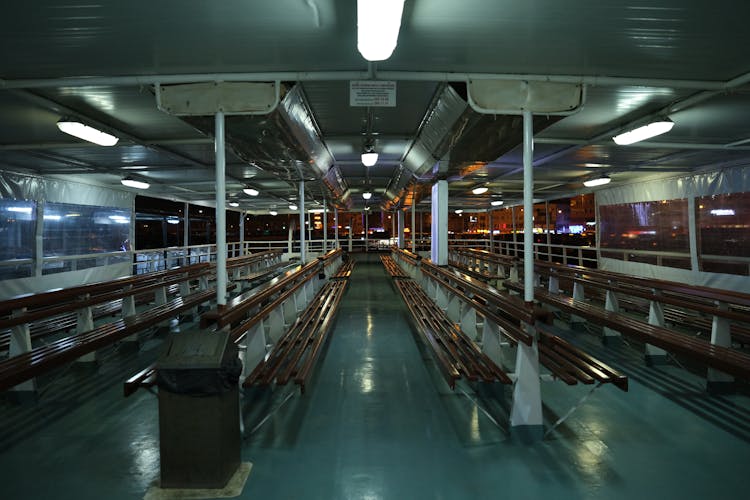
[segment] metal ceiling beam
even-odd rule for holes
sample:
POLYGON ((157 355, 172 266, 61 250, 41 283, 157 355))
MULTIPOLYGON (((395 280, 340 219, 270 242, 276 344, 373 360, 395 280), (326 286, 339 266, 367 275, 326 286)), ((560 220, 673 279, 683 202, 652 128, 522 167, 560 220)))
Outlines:
POLYGON ((596 86, 635 86, 666 87, 679 89, 710 90, 720 91, 730 88, 731 81, 664 79, 610 76, 602 75, 562 75, 490 73, 417 72, 413 71, 355 71, 285 72, 213 73, 112 76, 0 80, 0 89, 36 89, 60 87, 165 85, 222 81, 227 82, 290 81, 334 81, 376 79, 403 81, 455 82, 488 79, 569 83, 579 83, 596 86))

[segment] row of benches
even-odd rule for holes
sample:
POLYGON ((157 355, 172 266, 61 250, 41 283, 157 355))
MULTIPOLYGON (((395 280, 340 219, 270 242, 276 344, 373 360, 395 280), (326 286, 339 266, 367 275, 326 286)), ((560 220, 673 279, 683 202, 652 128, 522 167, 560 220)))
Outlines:
MULTIPOLYGON (((343 252, 338 248, 303 266, 299 266, 257 288, 245 292, 233 298, 222 309, 216 308, 202 314, 200 325, 205 330, 229 328, 231 341, 240 345, 244 362, 243 378, 245 386, 275 382, 282 385, 293 378, 303 391, 315 361, 318 357, 348 282, 354 264, 352 260, 342 265, 343 252), (273 346, 271 351, 266 350, 269 345, 273 346)), ((156 380, 156 363, 128 378, 123 387, 124 395, 129 396, 140 387, 152 387, 156 380)))
MULTIPOLYGON (((93 361, 95 353, 98 349, 125 339, 138 340, 134 336, 152 327, 164 324, 174 317, 196 312, 197 308, 215 298, 215 290, 207 287, 214 271, 210 263, 201 263, 183 267, 126 277, 108 281, 18 297, 0 302, 0 330, 6 330, 0 341, 4 338, 9 351, 9 357, 0 362, 0 390, 13 389, 34 390, 32 380, 43 373, 86 356, 86 361, 93 361), (44 345, 33 346, 32 342, 43 336, 64 334, 73 329, 77 330, 75 334, 56 339, 44 345), (94 319, 109 314, 113 315, 120 312, 120 319, 94 327, 94 319), (136 313, 136 304, 155 303, 142 312, 136 313), (23 387, 16 387, 24 382, 29 382, 23 387)), ((280 259, 278 250, 232 259, 231 268, 247 271, 280 259)))
MULTIPOLYGON (((750 296, 742 293, 687 285, 679 283, 634 277, 611 272, 544 262, 535 262, 535 282, 541 286, 540 275, 548 279, 548 291, 539 286, 535 288, 535 299, 555 309, 569 312, 573 321, 585 320, 603 326, 607 335, 626 334, 647 344, 647 358, 652 359, 668 352, 679 354, 709 366, 709 382, 716 380, 727 381, 726 377, 711 370, 717 370, 723 373, 746 379, 750 370, 750 356, 731 348, 730 336, 741 339, 750 321, 750 296), (712 343, 668 329, 668 319, 682 326, 700 326, 712 332, 712 343), (649 313, 646 321, 621 312, 621 304, 640 313, 649 313), (560 290, 566 283, 572 297, 560 295, 560 290), (603 306, 585 300, 584 289, 589 298, 598 299, 603 306)), ((463 260, 455 257, 452 264, 459 266, 469 265, 471 271, 486 273, 492 263, 480 264, 487 255, 486 251, 462 249, 463 260)), ((524 287, 516 280, 510 279, 503 282, 505 288, 521 293, 524 287)), ((487 279, 496 279, 501 276, 494 276, 487 279)))
POLYGON ((396 256, 408 266, 418 265, 418 272, 422 274, 421 287, 416 281, 405 278, 409 273, 405 273, 391 258, 383 259, 387 269, 400 289, 409 289, 409 295, 402 293, 417 323, 429 322, 431 316, 443 316, 451 327, 465 336, 464 330, 478 338, 477 317, 481 318, 482 330, 481 340, 482 350, 480 359, 487 357, 499 365, 503 362, 500 347, 504 343, 532 345, 534 338, 538 341, 539 359, 552 375, 570 385, 578 383, 591 384, 595 382, 612 384, 623 390, 627 390, 627 377, 559 337, 543 331, 537 332, 533 326, 539 321, 547 320, 548 316, 537 308, 529 309, 521 299, 501 294, 487 285, 468 276, 439 267, 428 261, 421 261, 408 251, 394 250, 396 256), (418 301, 418 306, 411 306, 412 299, 418 301), (424 305, 427 300, 432 306, 424 305))

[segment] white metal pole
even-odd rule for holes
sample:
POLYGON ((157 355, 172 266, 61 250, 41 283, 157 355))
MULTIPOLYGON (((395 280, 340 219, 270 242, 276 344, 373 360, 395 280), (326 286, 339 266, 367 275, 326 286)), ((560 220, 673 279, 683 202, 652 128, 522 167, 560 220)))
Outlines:
POLYGON ((239 227, 239 240, 240 250, 239 255, 246 255, 245 246, 245 233, 244 229, 245 223, 245 215, 243 211, 240 211, 239 214, 240 218, 239 227))
POLYGON ((226 191, 225 172, 226 168, 225 153, 225 127, 224 114, 221 112, 217 112, 215 118, 215 147, 216 169, 216 243, 217 253, 216 257, 217 305, 222 306, 226 305, 227 274, 226 267, 227 252, 226 235, 226 209, 225 205, 226 191))
POLYGON ((334 247, 336 248, 340 248, 339 237, 339 221, 338 208, 334 206, 334 239, 335 243, 334 247))
POLYGON ((328 248, 328 243, 327 222, 327 217, 328 213, 326 200, 324 196, 323 205, 323 253, 327 252, 328 248))
POLYGON ((405 213, 401 210, 397 210, 397 214, 398 232, 397 237, 398 247, 401 249, 405 248, 405 213))
POLYGON ((305 238, 305 202, 304 179, 300 180, 299 189, 299 207, 300 235, 300 261, 303 265, 306 261, 305 238))
POLYGON ((525 110, 523 114, 523 133, 524 139, 523 162, 523 175, 524 234, 523 242, 524 254, 524 300, 528 303, 533 302, 534 292, 534 262, 533 239, 533 130, 533 122, 532 115, 530 111, 525 110))
POLYGON ((414 201, 411 208, 411 235, 412 239, 411 241, 412 253, 416 253, 416 223, 415 225, 416 219, 416 214, 415 207, 416 203, 413 197, 414 201))

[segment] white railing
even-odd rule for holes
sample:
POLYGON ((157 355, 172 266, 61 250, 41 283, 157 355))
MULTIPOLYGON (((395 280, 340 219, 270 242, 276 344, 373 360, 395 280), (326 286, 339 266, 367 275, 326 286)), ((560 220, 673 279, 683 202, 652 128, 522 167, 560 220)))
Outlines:
MULTIPOLYGON (((35 273, 48 274, 72 271, 131 261, 137 274, 156 271, 177 266, 216 261, 216 245, 195 245, 187 247, 173 247, 126 252, 122 251, 71 256, 44 256, 41 267, 37 268, 35 261, 31 258, 0 261, 0 280, 33 277, 35 273)), ((534 259, 593 268, 597 268, 597 247, 576 245, 534 243, 534 259)), ((687 269, 691 268, 690 254, 680 252, 660 252, 624 249, 601 248, 601 256, 626 261, 644 262, 660 266, 677 267, 687 269)), ((279 248, 288 258, 300 255, 299 241, 277 240, 231 242, 227 244, 227 258, 279 248)), ((491 245, 489 239, 449 239, 449 246, 481 248, 504 255, 523 257, 523 241, 494 240, 491 245)), ((750 257, 732 257, 716 255, 701 255, 700 260, 701 269, 712 272, 711 265, 723 266, 731 271, 714 271, 750 276, 750 257)), ((339 238, 339 246, 345 250, 354 252, 385 251, 397 242, 395 238, 383 239, 339 238)), ((306 254, 312 256, 321 254, 336 247, 336 241, 330 237, 325 244, 322 239, 306 240, 306 254)), ((429 239, 419 238, 417 242, 417 250, 429 249, 429 239)), ((412 241, 407 239, 404 244, 411 250, 412 241)))

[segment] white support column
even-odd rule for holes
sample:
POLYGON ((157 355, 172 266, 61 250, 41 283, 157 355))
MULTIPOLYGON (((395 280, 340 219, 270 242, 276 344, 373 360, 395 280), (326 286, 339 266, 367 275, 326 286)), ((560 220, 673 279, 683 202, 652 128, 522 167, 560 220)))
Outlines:
MULTIPOLYGON (((734 388, 734 380, 732 376, 710 367, 709 366, 707 374, 707 390, 711 393, 722 393, 731 392, 734 388)), ((714 315, 712 322, 711 344, 723 347, 731 347, 731 340, 730 321, 725 317, 714 315)), ((717 303, 717 307, 722 311, 727 311, 729 306, 725 303, 717 303)))
POLYGON ((323 222, 323 255, 328 251, 328 224, 327 217, 328 213, 326 200, 324 196, 323 205, 323 218, 322 216, 323 222))
MULTIPOLYGON (((534 337, 532 346, 519 343, 516 356, 516 380, 513 393, 513 403, 510 416, 511 432, 523 440, 539 441, 543 434, 543 424, 539 372, 538 349, 535 328, 531 325, 525 325, 526 331, 534 337)), ((530 111, 524 110, 523 115, 524 148, 523 161, 524 184, 523 188, 524 198, 524 299, 528 304, 533 303, 534 293, 533 226, 533 117, 530 111)))
POLYGON ((431 238, 431 261, 437 265, 442 266, 447 265, 448 261, 448 184, 446 180, 438 180, 432 187, 431 205, 432 211, 431 238))
POLYGON ((411 249, 412 253, 416 253, 416 213, 415 209, 416 201, 413 197, 413 203, 411 209, 411 229, 410 227, 411 235, 411 249))
POLYGON ((292 221, 293 222, 289 224, 288 232, 287 251, 287 253, 290 257, 293 251, 293 237, 294 225, 294 221, 292 221))
POLYGON ((225 153, 225 125, 224 114, 219 111, 215 117, 215 149, 216 205, 216 300, 218 307, 226 306, 227 280, 227 272, 226 265, 227 255, 226 232, 226 179, 225 172, 226 168, 225 153))
POLYGON ((489 251, 494 254, 494 249, 493 226, 493 211, 490 209, 487 210, 488 217, 488 221, 489 243, 489 251))
POLYGON ((301 179, 299 185, 299 203, 298 210, 299 208, 300 240, 300 262, 304 265, 306 261, 305 236, 305 200, 304 179, 301 179))
POLYGON ((697 278, 700 272, 698 241, 698 231, 696 217, 695 197, 691 195, 688 198, 688 231, 691 268, 694 280, 694 283, 697 283, 697 278))
POLYGON ((350 219, 350 223, 348 235, 348 252, 351 253, 353 252, 353 238, 352 234, 353 230, 353 224, 352 226, 351 221, 350 219))
POLYGON ((398 235, 397 236, 398 248, 402 249, 405 248, 405 213, 401 210, 397 210, 398 235))
POLYGON ((240 250, 239 254, 242 256, 246 255, 245 242, 245 217, 244 212, 240 211, 239 216, 240 214, 239 231, 239 240, 240 250))
POLYGON ((368 252, 369 250, 368 231, 369 233, 369 212, 370 211, 366 210, 363 212, 364 224, 364 236, 365 248, 365 252, 368 252))
POLYGON ((43 275, 43 237, 44 215, 44 201, 37 201, 36 204, 35 239, 34 260, 34 277, 40 277, 43 275))
POLYGON ((339 235, 339 219, 338 208, 334 206, 334 239, 335 243, 334 248, 340 248, 339 235))
MULTIPOLYGON (((658 299, 662 292, 654 289, 652 292, 655 296, 655 300, 650 301, 648 322, 652 325, 661 327, 665 327, 665 322, 662 303, 658 299)), ((665 364, 667 360, 667 352, 660 348, 646 343, 645 350, 645 360, 648 365, 665 364)))
MULTIPOLYGON (((183 265, 187 265, 191 264, 190 253, 189 248, 189 233, 190 235, 189 226, 189 203, 185 201, 183 208, 183 230, 182 245, 184 250, 184 254, 183 265)), ((133 240, 132 244, 135 249, 135 243, 133 240)))

